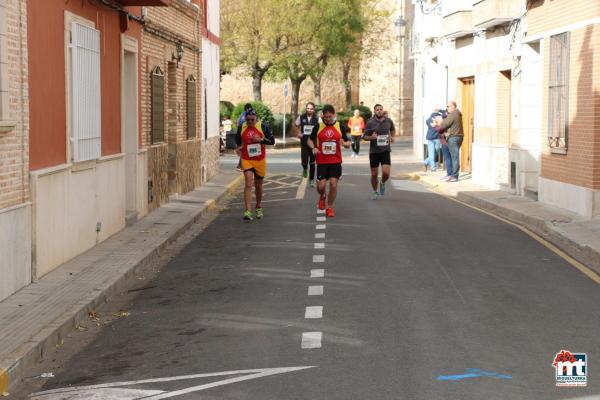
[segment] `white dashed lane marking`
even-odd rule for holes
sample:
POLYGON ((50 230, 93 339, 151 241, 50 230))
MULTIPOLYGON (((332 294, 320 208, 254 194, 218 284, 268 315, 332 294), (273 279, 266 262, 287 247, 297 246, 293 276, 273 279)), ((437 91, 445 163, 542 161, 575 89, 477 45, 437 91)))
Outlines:
POLYGON ((301 346, 303 349, 320 348, 321 348, 322 332, 304 332, 302 336, 302 342, 301 346))
POLYGON ((316 233, 315 235, 315 239, 325 239, 325 233, 316 233))
POLYGON ((322 318, 323 312, 323 307, 321 306, 307 306, 305 310, 305 319, 318 319, 322 318))
POLYGON ((313 263, 321 263, 325 262, 325 255, 313 255, 313 263))
POLYGON ((325 210, 323 210, 317 209, 317 214, 325 214, 325 210))
POLYGON ((312 269, 310 273, 310 277, 313 278, 320 278, 324 277, 324 269, 312 269))
POLYGON ((324 222, 326 221, 326 217, 324 216, 319 216, 321 217, 317 217, 316 220, 318 222, 324 222))
POLYGON ((326 229, 326 225, 324 224, 318 224, 320 225, 316 225, 316 229, 319 230, 324 230, 326 229))
POLYGON ((325 243, 314 243, 314 249, 324 249, 325 247, 325 243))
POLYGON ((319 296, 323 295, 324 288, 323 285, 312 285, 314 286, 309 286, 308 291, 308 296, 319 296))

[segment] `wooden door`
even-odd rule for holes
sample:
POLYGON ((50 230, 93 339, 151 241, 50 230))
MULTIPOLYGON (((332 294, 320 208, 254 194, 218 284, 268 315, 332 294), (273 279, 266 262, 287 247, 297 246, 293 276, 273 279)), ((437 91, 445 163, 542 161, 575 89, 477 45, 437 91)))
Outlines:
POLYGON ((471 172, 472 165, 471 161, 472 155, 472 146, 474 138, 474 94, 475 78, 467 78, 461 80, 462 88, 462 103, 459 108, 462 114, 462 118, 464 134, 463 142, 461 148, 460 163, 461 171, 466 172, 471 172))

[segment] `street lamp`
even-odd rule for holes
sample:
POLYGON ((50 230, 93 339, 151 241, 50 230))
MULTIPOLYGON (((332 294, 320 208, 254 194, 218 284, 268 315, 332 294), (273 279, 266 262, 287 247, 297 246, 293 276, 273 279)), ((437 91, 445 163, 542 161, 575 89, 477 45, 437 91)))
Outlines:
POLYGON ((396 38, 397 37, 399 39, 404 37, 404 33, 406 25, 406 20, 404 19, 402 15, 399 15, 397 19, 394 21, 396 38))

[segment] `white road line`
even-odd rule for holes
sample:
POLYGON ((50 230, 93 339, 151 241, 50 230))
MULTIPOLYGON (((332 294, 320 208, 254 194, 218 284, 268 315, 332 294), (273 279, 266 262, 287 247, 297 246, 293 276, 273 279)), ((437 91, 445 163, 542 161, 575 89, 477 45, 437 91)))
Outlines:
POLYGON ((324 249, 325 247, 325 243, 314 243, 314 249, 324 249))
POLYGON ((324 224, 318 224, 317 226, 316 224, 316 229, 319 230, 324 230, 326 229, 326 225, 324 224))
POLYGON ((313 263, 323 263, 325 260, 325 255, 313 255, 313 263))
POLYGON ((298 188, 296 196, 296 199, 304 199, 308 180, 307 178, 303 178, 298 188))
POLYGON ((310 273, 310 277, 313 278, 320 278, 324 277, 324 269, 311 269, 310 273))
POLYGON ((325 239, 325 233, 316 233, 315 235, 315 239, 325 239))
POLYGON ((305 310, 305 319, 318 319, 322 318, 323 312, 323 306, 307 306, 305 310))
MULTIPOLYGON (((263 369, 251 370, 230 371, 215 373, 190 375, 165 378, 160 378, 132 381, 118 382, 103 384, 78 387, 74 386, 35 393, 33 399, 46 400, 55 400, 68 398, 73 399, 115 399, 120 397, 104 396, 102 390, 113 388, 150 383, 154 384, 164 382, 180 381, 210 377, 227 376, 245 374, 247 375, 226 379, 197 386, 190 387, 180 390, 166 392, 160 391, 155 395, 144 397, 144 399, 161 399, 181 396, 183 394, 191 393, 229 384, 279 374, 298 371, 305 369, 315 368, 315 366, 308 366, 304 367, 270 368, 263 369), (51 396, 56 393, 59 396, 51 396)), ((309 339, 313 338, 317 339, 317 335, 308 335, 309 339)), ((122 399, 131 399, 140 397, 133 397, 127 396, 122 399)), ((320 332, 313 332, 319 334, 318 339, 320 348, 320 332)))
POLYGON ((302 335, 302 341, 301 348, 306 349, 317 348, 321 348, 322 334, 322 332, 304 332, 302 335))
POLYGON ((317 209, 317 214, 325 214, 325 210, 317 209))
POLYGON ((309 286, 308 291, 308 296, 319 296, 323 295, 324 286, 322 285, 312 285, 314 286, 309 286))
POLYGON ((317 217, 316 220, 318 222, 324 222, 326 221, 326 217, 322 216, 321 217, 317 217))

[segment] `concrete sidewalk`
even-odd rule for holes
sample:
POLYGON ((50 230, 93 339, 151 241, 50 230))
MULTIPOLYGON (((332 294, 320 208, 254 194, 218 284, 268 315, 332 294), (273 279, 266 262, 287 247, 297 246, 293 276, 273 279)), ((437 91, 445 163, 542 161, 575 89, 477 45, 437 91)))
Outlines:
POLYGON ((600 218, 588 219, 577 214, 524 197, 513 195, 507 192, 498 190, 491 190, 475 183, 468 177, 461 177, 458 182, 451 183, 440 180, 445 174, 444 172, 416 172, 411 175, 414 179, 418 179, 432 190, 441 194, 457 198, 461 202, 471 205, 518 224, 537 234, 565 251, 570 255, 596 272, 600 275, 600 218))
POLYGON ((87 314, 130 284, 135 271, 155 259, 162 250, 176 239, 192 225, 216 206, 216 202, 233 192, 242 181, 242 176, 238 171, 221 173, 198 189, 184 195, 174 196, 169 203, 81 255, 62 265, 36 282, 24 288, 0 303, 0 397, 27 375, 30 366, 42 359, 44 355, 87 318, 87 314))

